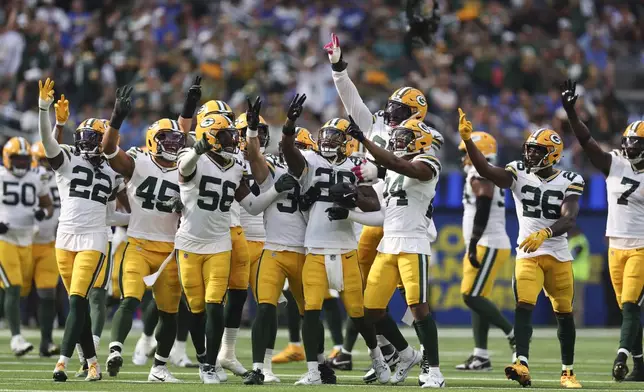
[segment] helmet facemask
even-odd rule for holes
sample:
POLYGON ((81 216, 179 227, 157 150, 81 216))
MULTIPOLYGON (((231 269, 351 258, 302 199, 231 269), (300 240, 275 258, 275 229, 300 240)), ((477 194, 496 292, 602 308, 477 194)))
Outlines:
POLYGON ((22 177, 28 172, 31 167, 32 158, 31 155, 23 154, 14 154, 9 157, 11 164, 11 173, 17 177, 22 177))
POLYGON ((98 166, 103 162, 102 149, 101 143, 104 135, 91 129, 83 129, 78 131, 74 135, 76 148, 78 149, 83 157, 94 166, 98 166))
POLYGON ((416 154, 419 152, 413 152, 409 151, 409 146, 413 143, 416 138, 414 131, 406 128, 394 128, 391 136, 388 143, 387 148, 388 150, 398 157, 403 157, 409 155, 416 154))
POLYGON ((215 132, 209 131, 210 136, 214 138, 216 143, 213 151, 218 154, 227 159, 231 159, 235 157, 239 152, 239 131, 235 128, 227 128, 225 129, 221 129, 215 132))
POLYGON ((627 136, 622 138, 621 148, 624 155, 629 161, 633 165, 637 165, 644 161, 644 138, 635 136, 627 136))
POLYGON ((270 142, 270 136, 268 126, 269 125, 260 123, 257 128, 260 150, 261 153, 264 154, 266 149, 268 146, 270 142))
POLYGON ((158 132, 154 137, 157 144, 157 150, 153 155, 170 162, 176 162, 179 150, 185 146, 186 141, 185 134, 182 132, 168 130, 158 132))
POLYGON ((341 131, 335 128, 324 128, 319 131, 318 138, 319 154, 325 158, 330 159, 342 159, 345 155, 345 147, 347 140, 346 135, 341 131))
POLYGON ((385 124, 386 125, 393 128, 399 125, 405 120, 409 119, 413 115, 412 110, 409 106, 397 101, 389 100, 386 107, 383 115, 385 124))
POLYGON ((548 161, 548 157, 550 153, 549 149, 545 146, 534 143, 525 143, 523 150, 523 162, 529 173, 530 172, 535 172, 547 168, 553 165, 548 161))

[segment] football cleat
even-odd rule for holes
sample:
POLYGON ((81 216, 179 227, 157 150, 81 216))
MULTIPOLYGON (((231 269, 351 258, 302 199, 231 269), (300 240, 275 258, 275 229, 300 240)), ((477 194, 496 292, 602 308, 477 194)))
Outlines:
POLYGON ((331 360, 333 359, 341 353, 341 349, 337 348, 333 348, 329 355, 328 354, 327 360, 331 360))
POLYGON ((318 365, 318 370, 320 374, 321 380, 323 384, 336 384, 337 382, 337 378, 334 371, 329 365, 326 361, 325 363, 321 364, 318 365))
POLYGON ((219 384, 220 381, 216 374, 214 366, 207 364, 202 364, 199 369, 200 378, 204 384, 219 384))
POLYGON ((429 369, 427 375, 426 380, 421 387, 424 388, 444 388, 446 385, 445 380, 440 370, 436 369, 429 369))
POLYGON ((218 361, 223 368, 229 370, 234 374, 238 376, 243 376, 247 371, 241 363, 237 359, 234 354, 230 357, 222 355, 218 357, 218 361))
POLYGON ((260 369, 255 369, 248 371, 243 377, 243 384, 246 385, 263 385, 264 383, 264 375, 260 369))
POLYGON ((173 376, 165 365, 160 365, 152 367, 148 376, 148 381, 153 382, 157 382, 178 383, 182 381, 173 376))
POLYGON ((23 356, 29 352, 33 349, 33 345, 24 339, 23 335, 16 335, 11 338, 10 347, 13 353, 18 357, 23 356))
POLYGON ((269 383, 279 383, 282 381, 269 369, 263 369, 262 372, 264 376, 264 383, 268 384, 269 383))
POLYGON ((427 353, 423 348, 421 352, 422 359, 421 360, 420 365, 421 371, 418 377, 418 385, 422 387, 428 380, 430 376, 429 375, 429 362, 427 353))
POLYGON ((627 365, 625 359, 621 359, 619 356, 615 359, 612 371, 612 375, 614 380, 619 382, 624 381, 629 372, 628 366, 627 365))
POLYGON ((560 382, 561 387, 565 388, 576 389, 582 388, 582 385, 577 381, 576 377, 573 372, 573 370, 564 370, 561 375, 560 382))
POLYGON ((404 382, 411 368, 417 365, 421 362, 422 356, 419 351, 412 349, 413 353, 409 358, 400 358, 400 361, 396 368, 396 370, 392 376, 390 381, 393 385, 398 384, 404 382))
POLYGON ((83 361, 83 362, 80 366, 79 370, 75 373, 75 377, 79 378, 83 378, 87 377, 88 369, 88 365, 87 361, 83 361))
POLYGON ((115 350, 109 353, 106 363, 106 367, 110 377, 116 377, 118 374, 123 364, 123 359, 120 352, 115 350))
POLYGON ((320 371, 313 369, 315 370, 310 370, 302 376, 299 380, 295 382, 295 385, 319 385, 323 384, 320 371))
POLYGON ((633 368, 631 372, 624 380, 624 381, 631 382, 640 382, 644 381, 644 365, 641 364, 637 362, 635 362, 633 368))
POLYGON ((220 382, 224 382, 228 381, 228 376, 224 369, 219 362, 220 361, 217 361, 214 367, 215 372, 220 382))
MULTIPOLYGON (((380 347, 384 358, 391 372, 395 372, 396 367, 400 360, 399 354, 391 344, 389 344, 384 346, 380 347)), ((363 377, 363 382, 369 384, 377 381, 377 377, 375 371, 372 366, 363 377)))
POLYGON ((272 357, 272 363, 279 364, 284 363, 304 361, 305 357, 304 350, 302 346, 289 343, 285 349, 279 353, 272 357))
POLYGON ((525 387, 531 385, 531 379, 528 367, 520 361, 518 360, 513 364, 505 367, 505 373, 507 378, 511 380, 517 381, 521 386, 525 387))
POLYGON ((55 344, 50 342, 44 346, 41 346, 40 351, 40 356, 43 357, 49 357, 57 355, 61 354, 60 353, 60 348, 56 345, 55 344))
POLYGON ((352 371, 352 355, 344 353, 345 352, 341 352, 334 357, 330 362, 329 360, 329 365, 331 368, 346 371, 352 371))
POLYGON ((488 358, 478 357, 480 356, 471 355, 465 362, 455 366, 456 370, 471 371, 488 371, 492 370, 491 362, 488 358))
POLYGON ((53 380, 56 382, 64 382, 67 380, 66 367, 64 363, 62 362, 58 362, 55 367, 55 369, 53 373, 53 380))
POLYGON ((383 357, 379 357, 381 358, 376 358, 372 359, 372 367, 374 371, 376 378, 379 383, 384 384, 388 383, 391 376, 391 372, 389 367, 383 357))
POLYGON ((89 363, 87 377, 86 375, 85 381, 98 381, 102 379, 102 374, 100 370, 100 365, 96 362, 94 363, 90 364, 89 363))
POLYGON ((156 348, 156 341, 153 337, 149 337, 143 334, 142 335, 137 342, 133 354, 132 358, 132 362, 136 365, 141 366, 146 364, 149 357, 153 356, 156 348))

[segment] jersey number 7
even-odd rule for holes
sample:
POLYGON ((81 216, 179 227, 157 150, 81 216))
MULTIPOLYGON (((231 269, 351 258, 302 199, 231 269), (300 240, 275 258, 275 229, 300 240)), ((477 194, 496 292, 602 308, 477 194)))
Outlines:
POLYGON ((628 197, 635 192, 635 190, 639 187, 640 183, 640 182, 624 177, 623 176, 621 183, 623 185, 628 185, 631 187, 622 193, 622 195, 617 199, 617 204, 622 205, 628 205, 628 197))

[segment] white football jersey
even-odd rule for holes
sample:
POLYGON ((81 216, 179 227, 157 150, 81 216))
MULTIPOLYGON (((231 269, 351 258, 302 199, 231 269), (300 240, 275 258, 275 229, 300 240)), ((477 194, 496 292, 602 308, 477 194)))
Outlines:
POLYGON ((422 181, 404 176, 391 170, 387 171, 383 196, 384 220, 383 228, 384 234, 378 248, 379 252, 390 254, 411 253, 430 255, 431 251, 429 231, 433 210, 432 203, 442 166, 436 157, 426 154, 419 154, 411 160, 427 163, 434 172, 434 177, 428 181, 422 181))
MULTIPOLYGON (((242 227, 244 231, 245 237, 248 241, 258 241, 262 242, 266 240, 266 234, 264 226, 264 221, 263 212, 255 216, 248 213, 245 209, 241 208, 240 211, 240 219, 242 227)), ((244 161, 245 166, 244 177, 246 179, 252 193, 257 197, 260 193, 260 188, 256 183, 252 175, 249 161, 244 161)))
POLYGON ((161 203, 179 195, 178 168, 165 168, 157 164, 149 153, 133 148, 127 151, 134 161, 134 170, 131 178, 127 184, 127 192, 130 203, 131 214, 127 232, 128 237, 153 241, 166 242, 174 242, 179 219, 179 215, 161 203))
MULTIPOLYGON (((515 161, 506 165, 506 170, 512 174, 513 180, 511 188, 516 206, 516 211, 519 224, 519 235, 517 241, 518 246, 526 237, 532 233, 551 226, 560 218, 561 206, 564 199, 570 195, 581 195, 585 184, 582 176, 574 172, 557 170, 551 178, 542 179, 535 174, 527 172, 522 161, 515 161)), ((568 247, 567 234, 546 239, 535 252, 526 253, 517 247, 517 258, 528 258, 543 255, 550 255, 561 261, 569 261, 573 259, 568 247)))
POLYGON ((320 191, 320 198, 310 207, 309 218, 305 236, 305 246, 308 253, 323 254, 336 254, 357 249, 357 240, 354 230, 353 222, 347 219, 343 220, 330 221, 325 210, 333 206, 329 194, 330 187, 341 182, 347 182, 357 185, 357 179, 351 169, 360 164, 359 158, 347 158, 339 164, 333 164, 314 151, 302 151, 306 162, 306 166, 299 180, 303 192, 307 192, 310 187, 317 187, 320 191))
MULTIPOLYGON (((491 206, 489 217, 483 234, 478 243, 478 245, 496 249, 511 249, 510 241, 505 228, 505 190, 495 186, 491 206)), ((482 178, 473 166, 465 166, 466 180, 463 191, 463 197, 462 201, 464 209, 462 228, 465 247, 469 244, 474 224, 474 218, 477 210, 476 205, 476 196, 472 190, 472 179, 482 178)))
POLYGON ((50 219, 46 219, 38 223, 38 231, 35 236, 33 242, 39 244, 46 244, 55 241, 56 237, 56 233, 60 212, 61 202, 57 184, 56 183, 55 173, 44 168, 40 167, 39 169, 43 176, 45 185, 49 193, 53 207, 53 214, 50 219))
POLYGON ((644 185, 644 171, 635 171, 628 159, 616 150, 611 152, 612 158, 610 170, 606 181, 608 210, 606 236, 617 238, 644 239, 644 185))
POLYGON ((10 171, 3 167, 0 167, 0 198, 3 202, 0 206, 0 222, 5 223, 9 228, 7 233, 0 235, 0 240, 15 244, 21 246, 27 246, 33 243, 33 236, 35 225, 37 222, 34 216, 35 211, 39 209, 39 197, 49 194, 46 184, 46 179, 43 174, 38 168, 34 169, 30 169, 21 177, 14 176, 10 171))
MULTIPOLYGON (((175 248, 184 251, 201 254, 214 254, 232 250, 230 231, 231 214, 230 210, 237 190, 243 177, 243 163, 237 159, 232 159, 224 166, 220 166, 207 154, 203 154, 199 159, 196 170, 192 177, 184 183, 179 182, 180 194, 184 207, 180 221, 180 225, 175 237, 175 248)), ((180 151, 179 162, 182 158, 183 154, 187 149, 180 151)))
POLYGON ((59 222, 58 233, 75 234, 105 233, 106 221, 106 209, 108 200, 124 187, 123 178, 113 170, 105 163, 96 167, 77 154, 75 147, 65 145, 61 145, 63 153, 63 164, 55 170, 57 183, 61 201, 61 208, 59 222))

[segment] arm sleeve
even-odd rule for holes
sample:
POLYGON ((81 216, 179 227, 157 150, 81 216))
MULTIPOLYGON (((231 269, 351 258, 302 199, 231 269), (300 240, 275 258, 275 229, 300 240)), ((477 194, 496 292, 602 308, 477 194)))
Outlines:
POLYGON ((53 158, 59 155, 62 151, 59 144, 54 137, 52 131, 51 121, 49 117, 49 110, 39 110, 39 133, 45 150, 45 154, 47 158, 53 158))
POLYGON ((123 213, 116 211, 116 203, 114 202, 107 203, 107 207, 106 222, 107 226, 127 226, 129 223, 130 214, 126 213, 123 213))
POLYGON ((367 212, 363 212, 350 210, 349 212, 348 219, 366 226, 374 226, 376 227, 383 226, 384 220, 384 210, 380 209, 379 211, 367 212))
POLYGON ((264 211, 273 201, 279 194, 274 186, 257 196, 254 196, 251 191, 244 199, 242 199, 239 203, 249 214, 253 215, 257 215, 264 211))
POLYGON ((195 172, 199 156, 193 148, 187 148, 180 150, 178 158, 178 166, 180 174, 184 177, 189 177, 195 172))
POLYGON ((353 118, 359 127, 366 135, 370 134, 374 120, 373 116, 369 109, 363 101, 356 87, 350 79, 346 70, 339 72, 333 71, 333 80, 346 112, 353 118))

